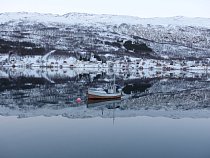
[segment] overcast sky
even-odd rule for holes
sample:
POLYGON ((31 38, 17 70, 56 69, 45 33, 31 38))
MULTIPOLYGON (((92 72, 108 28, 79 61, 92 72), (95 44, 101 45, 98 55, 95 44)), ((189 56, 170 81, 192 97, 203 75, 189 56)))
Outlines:
POLYGON ((125 15, 129 15, 143 17, 167 17, 176 16, 199 17, 206 17, 210 18, 210 0, 0 0, 0 12, 17 12, 21 11, 32 12, 48 13, 63 14, 71 12, 91 13, 102 14, 110 14, 125 15))

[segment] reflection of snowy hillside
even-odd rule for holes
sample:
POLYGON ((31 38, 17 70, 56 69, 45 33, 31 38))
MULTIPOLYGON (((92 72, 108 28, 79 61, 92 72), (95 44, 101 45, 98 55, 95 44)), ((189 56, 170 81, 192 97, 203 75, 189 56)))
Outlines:
POLYGON ((205 71, 190 72, 178 71, 161 71, 143 70, 136 72, 120 72, 106 71, 99 73, 99 70, 89 69, 63 69, 59 71, 52 69, 24 69, 12 68, 10 69, 5 69, 0 71, 0 115, 9 116, 30 117, 43 115, 46 116, 55 116, 60 115, 71 118, 102 117, 112 117, 112 110, 110 110, 111 103, 102 103, 86 106, 86 95, 88 87, 92 85, 103 86, 109 81, 113 81, 113 72, 116 76, 116 83, 123 85, 124 81, 124 92, 128 91, 121 101, 114 103, 120 109, 116 109, 116 117, 150 116, 181 117, 209 117, 210 89, 209 82, 207 82, 209 75, 205 73, 205 71), (77 104, 75 100, 79 97, 82 99, 82 103, 77 104), (133 94, 129 95, 129 88, 133 94))
POLYGON ((160 117, 181 118, 185 117, 200 118, 209 118, 210 110, 210 105, 209 107, 210 99, 209 84, 204 82, 175 80, 162 81, 158 81, 148 89, 148 92, 144 93, 137 98, 131 98, 116 102, 102 103, 95 105, 86 105, 84 85, 73 82, 49 87, 43 86, 38 87, 31 90, 16 90, 6 91, 0 94, 0 97, 2 102, 0 106, 0 115, 7 116, 29 117, 40 116, 53 116, 62 115, 63 117, 74 118, 79 118, 102 117, 108 118, 113 117, 113 111, 115 111, 115 117, 124 117, 147 116, 160 117), (77 97, 82 97, 82 103, 79 104, 75 102, 77 97), (110 108, 111 106, 120 107, 114 110, 110 108), (157 85, 160 89, 155 89, 157 85), (195 84, 195 88, 191 86, 195 84), (169 85, 166 88, 165 85, 169 85))
MULTIPOLYGON (((120 54, 127 52, 132 53, 133 49, 136 55, 146 55, 144 51, 148 51, 147 47, 152 48, 153 52, 150 52, 150 55, 157 56, 155 55, 175 57, 199 57, 210 56, 210 32, 209 28, 210 24, 210 19, 200 18, 187 18, 183 17, 161 18, 156 18, 144 19, 136 17, 122 16, 85 14, 77 13, 71 13, 60 16, 59 15, 32 13, 27 13, 6 13, 0 14, 0 35, 2 39, 14 41, 22 41, 31 42, 41 46, 47 49, 57 49, 80 52, 81 51, 110 52, 116 52, 120 54), (137 42, 139 49, 134 48, 130 48, 124 43, 131 40, 135 45, 137 42), (146 48, 142 43, 147 45, 146 48)), ((31 49, 29 45, 25 49, 31 49)))

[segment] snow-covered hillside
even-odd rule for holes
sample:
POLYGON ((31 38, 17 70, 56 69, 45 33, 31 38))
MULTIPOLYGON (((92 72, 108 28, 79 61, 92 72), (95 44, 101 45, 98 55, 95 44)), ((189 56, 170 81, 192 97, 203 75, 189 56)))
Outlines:
POLYGON ((167 25, 178 26, 188 26, 205 27, 210 28, 210 19, 206 18, 190 18, 179 16, 175 17, 161 18, 155 17, 157 18, 142 18, 129 16, 111 15, 105 15, 107 14, 99 15, 94 14, 76 13, 70 13, 62 15, 47 14, 33 13, 23 12, 19 12, 17 13, 1 13, 0 16, 0 22, 3 23, 10 21, 28 21, 41 22, 46 24, 51 23, 75 24, 90 25, 96 24, 100 25, 119 25, 123 23, 125 23, 131 25, 144 25, 146 26, 147 24, 156 25, 169 26, 167 25))
POLYGON ((136 17, 111 15, 99 15, 79 13, 70 13, 63 15, 44 14, 36 13, 18 12, 20 13, 4 13, 0 14, 0 38, 8 41, 13 41, 30 42, 45 48, 52 49, 56 49, 72 51, 84 51, 107 52, 111 52, 120 54, 124 53, 133 52, 141 56, 143 52, 145 56, 144 44, 153 51, 145 54, 155 56, 184 57, 203 57, 210 56, 210 19, 204 18, 190 18, 182 17, 160 18, 148 18, 148 19, 136 17), (132 41, 132 45, 128 47, 124 46, 126 41, 132 41), (133 47, 137 45, 139 48, 133 47))

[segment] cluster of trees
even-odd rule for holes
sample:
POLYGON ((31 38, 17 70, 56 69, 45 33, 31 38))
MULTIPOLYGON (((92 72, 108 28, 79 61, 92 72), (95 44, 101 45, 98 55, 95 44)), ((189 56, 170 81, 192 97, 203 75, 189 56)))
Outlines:
POLYGON ((123 45, 127 50, 131 50, 135 52, 152 52, 152 49, 148 47, 145 43, 141 43, 129 41, 126 41, 123 45))
POLYGON ((20 55, 41 55, 46 53, 45 48, 40 47, 33 43, 27 42, 11 41, 7 41, 3 39, 0 39, 0 53, 3 54, 11 52, 15 52, 20 55))

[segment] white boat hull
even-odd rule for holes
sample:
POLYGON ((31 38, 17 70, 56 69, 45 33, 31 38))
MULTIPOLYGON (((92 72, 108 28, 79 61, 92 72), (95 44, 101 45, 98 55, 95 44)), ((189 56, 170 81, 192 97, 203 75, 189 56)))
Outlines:
POLYGON ((96 91, 88 90, 88 99, 117 99, 121 98, 121 93, 120 92, 118 93, 107 93, 104 91, 96 91))

